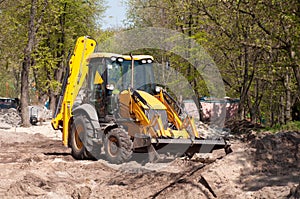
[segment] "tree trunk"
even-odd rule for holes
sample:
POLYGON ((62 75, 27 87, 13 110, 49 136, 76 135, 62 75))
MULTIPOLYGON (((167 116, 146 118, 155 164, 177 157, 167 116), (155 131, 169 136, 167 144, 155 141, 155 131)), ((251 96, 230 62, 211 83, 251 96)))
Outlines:
POLYGON ((20 98, 21 104, 21 112, 22 124, 25 128, 30 126, 29 115, 28 107, 29 91, 29 75, 31 63, 31 56, 34 44, 35 36, 34 24, 35 20, 37 5, 37 0, 32 0, 31 3, 30 16, 29 25, 28 36, 28 40, 27 45, 24 51, 24 59, 22 64, 21 79, 22 83, 21 84, 21 100, 20 98))
POLYGON ((244 118, 243 112, 245 115, 245 106, 247 102, 248 94, 249 89, 253 78, 253 73, 251 79, 249 76, 249 70, 248 53, 248 47, 245 46, 243 50, 244 55, 244 59, 243 61, 241 56, 240 60, 241 66, 244 66, 243 77, 243 83, 241 89, 239 110, 238 108, 238 114, 240 115, 240 119, 244 119, 243 116, 244 118))
POLYGON ((28 102, 29 96, 28 94, 29 90, 29 86, 28 78, 29 74, 28 61, 30 65, 30 58, 26 57, 24 58, 21 74, 21 82, 22 80, 21 89, 21 97, 20 101, 21 105, 21 113, 22 125, 25 127, 29 127, 30 125, 29 119, 28 102))
POLYGON ((284 97, 282 96, 280 96, 280 116, 279 121, 280 119, 280 124, 284 124, 284 120, 285 118, 284 117, 285 113, 284 115, 285 111, 284 100, 284 97))
MULTIPOLYGON (((65 69, 66 71, 66 67, 68 64, 69 60, 67 60, 67 65, 65 63, 65 59, 66 53, 63 47, 62 46, 60 50, 60 47, 59 50, 57 54, 57 58, 62 58, 60 62, 57 64, 58 68, 57 70, 56 68, 55 74, 54 76, 56 81, 61 82, 63 82, 64 76, 63 76, 65 69)), ((49 107, 52 112, 53 117, 57 108, 58 95, 50 87, 49 92, 49 100, 50 102, 49 107)), ((61 15, 60 18, 61 33, 62 33, 60 38, 58 38, 58 43, 64 44, 65 42, 65 14, 67 6, 67 3, 65 3, 64 6, 64 14, 61 15)), ((51 77, 48 78, 51 79, 51 77)))
POLYGON ((300 90, 300 66, 295 64, 292 66, 295 77, 297 82, 298 90, 299 92, 300 90))
POLYGON ((291 96, 290 79, 290 75, 288 70, 286 76, 285 80, 286 94, 286 100, 285 117, 285 123, 289 122, 290 120, 291 122, 291 96))
POLYGON ((298 91, 300 91, 300 67, 296 60, 295 56, 296 54, 296 52, 292 50, 290 50, 290 55, 293 65, 292 63, 292 68, 294 73, 294 77, 295 76, 298 88, 298 91))

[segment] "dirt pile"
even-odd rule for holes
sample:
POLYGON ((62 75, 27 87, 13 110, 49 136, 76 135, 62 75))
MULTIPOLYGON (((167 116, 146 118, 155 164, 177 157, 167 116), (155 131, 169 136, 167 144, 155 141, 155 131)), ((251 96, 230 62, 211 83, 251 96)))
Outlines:
POLYGON ((251 132, 248 140, 243 140, 243 142, 236 140, 232 141, 233 153, 230 154, 221 159, 216 161, 209 165, 202 171, 201 176, 207 183, 215 197, 220 198, 286 198, 298 198, 298 188, 296 188, 299 183, 300 169, 300 164, 299 160, 300 156, 300 132, 284 132, 275 134, 267 133, 255 133, 251 132))
POLYGON ((254 159, 253 164, 255 169, 249 172, 246 172, 245 175, 259 174, 259 180, 255 179, 255 186, 254 184, 254 180, 250 180, 246 181, 246 186, 250 189, 256 189, 263 186, 285 186, 288 184, 294 184, 290 191, 289 198, 300 198, 300 185, 295 189, 295 185, 300 184, 300 136, 300 132, 282 132, 275 134, 266 132, 266 133, 257 136, 250 141, 250 146, 256 148, 256 150, 253 154, 254 159))
POLYGON ((165 163, 149 163, 142 165, 133 161, 119 165, 112 165, 104 160, 92 161, 76 161, 71 156, 70 149, 63 147, 61 141, 61 133, 52 130, 50 123, 26 128, 17 127, 15 131, 4 130, 0 131, 0 198, 138 198, 207 198, 211 199, 216 198, 228 199, 235 198, 244 198, 248 199, 257 198, 284 198, 294 199, 299 198, 299 178, 300 174, 299 151, 300 145, 299 140, 300 136, 299 132, 284 132, 276 134, 266 133, 252 133, 243 141, 236 139, 232 141, 232 153, 225 155, 224 150, 215 151, 206 158, 201 157, 190 160, 178 158, 171 162, 165 163))
POLYGON ((19 126, 21 123, 21 118, 17 110, 13 108, 9 108, 11 109, 0 109, 0 129, 9 129, 13 127, 19 126))
MULTIPOLYGON (((300 176, 300 132, 281 132, 276 134, 268 133, 262 135, 258 135, 250 142, 250 146, 256 148, 254 155, 255 161, 255 166, 258 171, 266 174, 271 177, 274 176, 283 176, 292 174, 296 177, 300 176)), ((297 183, 300 179, 295 179, 297 183)))
POLYGON ((256 131, 262 128, 263 127, 259 124, 250 122, 251 121, 245 120, 237 120, 233 119, 233 120, 226 121, 225 128, 229 129, 231 134, 239 138, 242 137, 247 134, 251 132, 252 131, 256 131))
POLYGON ((299 185, 292 188, 291 189, 289 195, 286 197, 289 199, 300 199, 300 183, 299 181, 299 185))

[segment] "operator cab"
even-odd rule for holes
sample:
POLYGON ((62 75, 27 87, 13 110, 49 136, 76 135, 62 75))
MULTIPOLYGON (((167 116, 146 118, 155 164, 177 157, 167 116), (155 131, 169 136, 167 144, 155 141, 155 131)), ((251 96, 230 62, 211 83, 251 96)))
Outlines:
POLYGON ((100 120, 104 118, 106 120, 107 116, 113 116, 116 110, 117 97, 120 93, 131 88, 137 90, 141 90, 154 95, 155 89, 155 83, 153 68, 153 57, 146 55, 137 55, 132 57, 127 55, 123 55, 108 53, 93 53, 89 59, 89 72, 87 77, 87 81, 89 97, 87 98, 88 102, 94 105, 97 111, 100 120))

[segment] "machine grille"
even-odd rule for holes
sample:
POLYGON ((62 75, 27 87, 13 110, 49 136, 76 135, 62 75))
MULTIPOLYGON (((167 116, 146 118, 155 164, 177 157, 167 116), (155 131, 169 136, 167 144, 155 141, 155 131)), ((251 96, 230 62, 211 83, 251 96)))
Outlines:
MULTIPOLYGON (((169 128, 168 127, 168 119, 166 110, 161 110, 149 109, 151 110, 147 110, 146 113, 147 117, 150 119, 152 119, 156 114, 160 115, 164 128, 165 129, 169 128)), ((157 127, 156 125, 155 130, 158 130, 158 126, 157 127)))

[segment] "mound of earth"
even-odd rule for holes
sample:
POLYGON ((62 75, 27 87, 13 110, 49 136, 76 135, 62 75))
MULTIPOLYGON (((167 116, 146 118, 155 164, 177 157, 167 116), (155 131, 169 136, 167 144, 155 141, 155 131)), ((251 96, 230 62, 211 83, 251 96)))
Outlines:
POLYGON ((259 134, 253 133, 245 141, 235 140, 231 141, 233 152, 227 155, 223 150, 216 151, 211 154, 201 155, 190 160, 178 158, 171 162, 161 163, 149 163, 142 165, 134 161, 118 165, 113 165, 104 160, 92 161, 79 161, 72 158, 70 150, 62 145, 60 132, 52 130, 49 121, 41 125, 25 128, 18 127, 13 129, 0 131, 0 198, 138 198, 236 198, 299 198, 299 187, 300 165, 299 161, 300 133, 296 132, 284 132, 275 134, 267 133, 259 134))
POLYGON ((16 126, 19 126, 21 122, 21 118, 17 110, 13 108, 9 108, 11 109, 0 109, 0 129, 9 129, 16 126))

